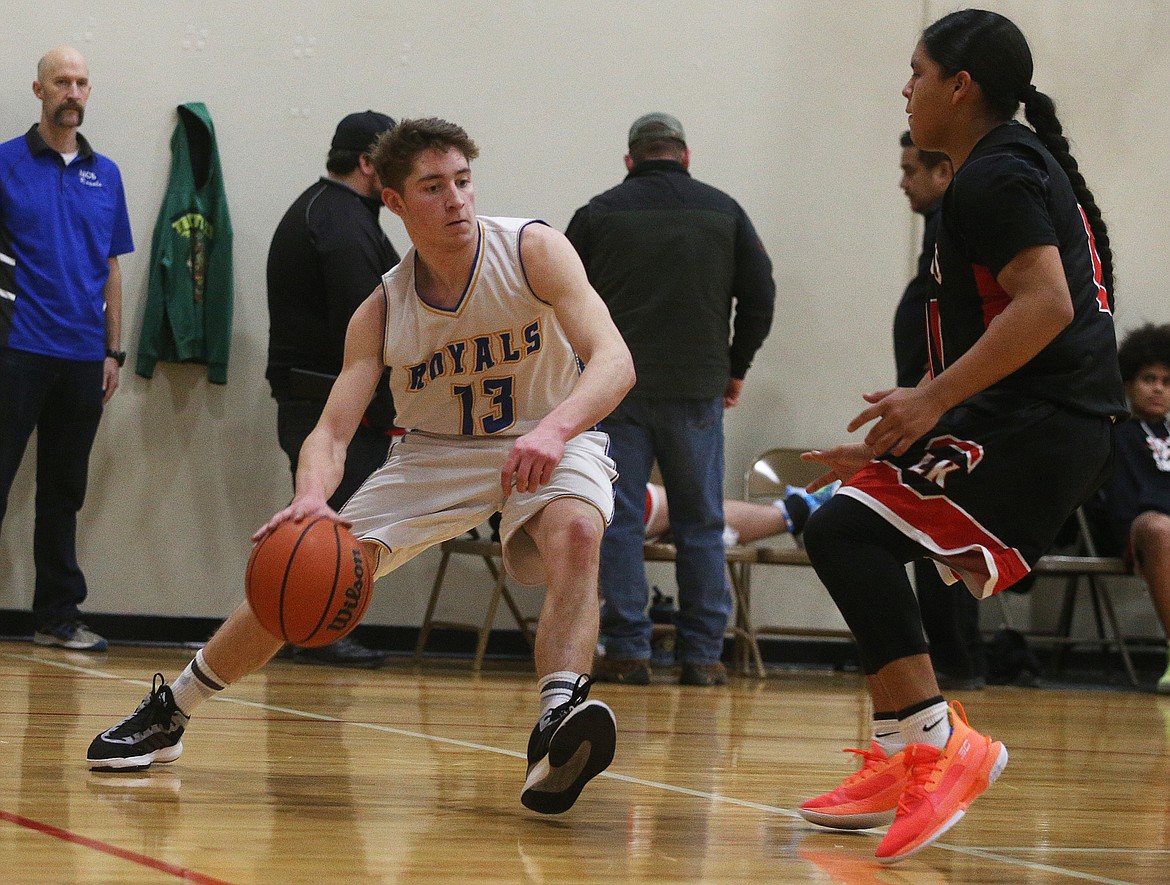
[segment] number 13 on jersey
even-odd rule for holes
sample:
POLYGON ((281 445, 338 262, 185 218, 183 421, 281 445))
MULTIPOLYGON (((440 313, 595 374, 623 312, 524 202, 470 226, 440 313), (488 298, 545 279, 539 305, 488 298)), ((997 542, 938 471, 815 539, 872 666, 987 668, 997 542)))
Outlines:
POLYGON ((478 419, 483 434, 491 435, 500 433, 510 428, 515 422, 514 376, 507 376, 502 378, 484 378, 479 381, 477 392, 475 384, 461 385, 452 385, 452 395, 460 400, 461 424, 461 435, 476 435, 475 428, 477 404, 486 401, 490 411, 478 419))

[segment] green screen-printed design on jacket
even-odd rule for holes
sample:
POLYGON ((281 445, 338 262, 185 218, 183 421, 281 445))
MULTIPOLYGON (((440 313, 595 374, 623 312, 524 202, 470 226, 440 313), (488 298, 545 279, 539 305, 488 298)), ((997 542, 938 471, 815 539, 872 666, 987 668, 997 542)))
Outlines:
POLYGON ((150 378, 158 361, 202 363, 208 365, 208 381, 226 383, 233 301, 232 231, 212 121, 204 104, 196 102, 178 106, 178 122, 171 138, 172 164, 168 187, 153 234, 150 278, 136 365, 137 374, 150 378))

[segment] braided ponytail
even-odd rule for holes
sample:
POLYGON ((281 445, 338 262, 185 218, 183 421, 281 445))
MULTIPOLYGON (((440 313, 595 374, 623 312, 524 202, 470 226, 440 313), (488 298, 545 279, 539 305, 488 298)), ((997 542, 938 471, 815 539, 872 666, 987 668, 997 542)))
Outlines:
POLYGON ((1051 98, 1032 86, 1033 61, 1026 39, 1017 26, 1004 16, 984 10, 965 9, 943 17, 924 30, 922 40, 930 57, 950 76, 964 69, 980 87, 985 103, 1000 120, 1011 120, 1023 101, 1026 118, 1042 143, 1066 173, 1087 219, 1101 264, 1102 281, 1112 305, 1113 295, 1113 261, 1107 229, 1100 210, 1070 150, 1051 98))
POLYGON ((1068 176, 1076 196, 1087 217, 1101 264, 1103 284, 1112 302, 1113 292, 1113 260, 1107 228, 1094 196, 1087 184, 1075 158, 1071 155, 1068 141, 1063 134, 1063 128, 1056 114, 1054 102, 1050 97, 1030 85, 1023 98, 1025 117, 1035 130, 1041 141, 1068 176))

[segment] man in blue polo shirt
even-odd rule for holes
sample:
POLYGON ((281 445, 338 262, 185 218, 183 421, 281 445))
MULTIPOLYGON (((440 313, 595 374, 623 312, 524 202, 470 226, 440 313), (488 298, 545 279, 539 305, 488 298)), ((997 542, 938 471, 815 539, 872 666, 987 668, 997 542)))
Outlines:
POLYGON ((125 355, 120 346, 122 288, 118 257, 134 250, 120 171, 111 160, 94 152, 79 131, 91 87, 86 59, 75 49, 60 46, 39 60, 33 91, 42 106, 41 119, 26 134, 0 145, 0 416, 0 527, 6 510, 8 494, 33 428, 38 429, 34 549, 36 581, 33 603, 36 643, 90 651, 105 651, 107 642, 80 622, 78 607, 87 595, 85 580, 76 560, 76 516, 84 501, 90 453, 104 405, 115 392, 125 355))

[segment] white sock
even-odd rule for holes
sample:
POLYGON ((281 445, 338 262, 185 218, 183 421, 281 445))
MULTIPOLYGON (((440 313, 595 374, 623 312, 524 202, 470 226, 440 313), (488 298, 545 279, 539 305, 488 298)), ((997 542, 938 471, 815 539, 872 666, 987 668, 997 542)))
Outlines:
POLYGON ((186 716, 191 716, 197 706, 226 687, 225 681, 215 674, 206 663, 203 656, 203 649, 199 649, 190 663, 170 686, 177 706, 186 716))
POLYGON ((941 700, 904 718, 899 719, 899 725, 904 742, 908 745, 918 743, 934 746, 941 750, 945 747, 952 730, 950 723, 947 702, 941 700))
POLYGON ((905 744, 898 720, 892 715, 879 718, 875 717, 872 721, 872 740, 886 753, 887 757, 891 757, 904 748, 905 744))
POLYGON ((540 723, 542 728, 547 724, 548 715, 552 709, 568 702, 571 698, 580 678, 580 674, 570 671, 557 671, 541 678, 538 683, 538 689, 540 693, 541 705, 540 723))

